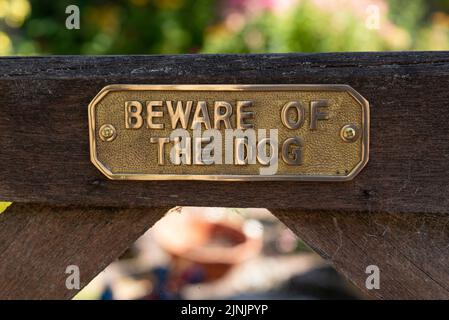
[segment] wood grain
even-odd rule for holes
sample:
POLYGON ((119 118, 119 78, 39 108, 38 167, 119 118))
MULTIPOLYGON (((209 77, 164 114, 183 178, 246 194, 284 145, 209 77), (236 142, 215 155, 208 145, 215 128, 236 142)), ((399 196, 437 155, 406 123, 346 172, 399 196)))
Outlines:
POLYGON ((67 266, 72 265, 78 265, 80 272, 81 289, 111 262, 120 256, 135 240, 155 223, 169 209, 165 208, 140 208, 132 209, 110 208, 54 207, 32 204, 19 204, 15 203, 0 216, 0 299, 68 299, 74 296, 79 290, 68 290, 65 285, 66 279, 69 275, 65 273, 67 266))
POLYGON ((2 148, 0 155, 0 200, 70 205, 125 206, 162 206, 185 205, 288 208, 315 210, 380 211, 386 212, 449 213, 449 112, 449 54, 445 52, 398 52, 392 53, 281 54, 277 55, 192 55, 158 56, 60 57, 0 58, 0 144, 2 148), (87 105, 103 86, 114 83, 137 84, 313 84, 349 84, 368 99, 371 105, 371 144, 370 161, 365 169, 352 182, 336 183, 272 182, 221 182, 165 181, 153 182, 109 181, 89 161, 87 105))
MULTIPOLYGON (((293 210, 272 210, 272 213, 278 217, 314 250, 326 259, 368 296, 378 299, 449 299, 449 216, 428 214, 401 214, 373 213, 368 215, 339 212, 308 212, 293 210), (380 290, 366 290, 366 266, 375 264, 380 268, 380 290)), ((143 208, 131 209, 113 208, 51 207, 33 204, 14 204, 0 216, 0 294, 0 299, 69 299, 78 292, 65 288, 66 266, 75 264, 81 268, 81 288, 122 253, 166 212, 167 208, 151 209, 143 208)))
POLYGON ((449 215, 419 214, 397 214, 381 213, 361 214, 342 212, 325 213, 313 212, 303 212, 295 210, 270 210, 273 214, 277 216, 315 251, 334 265, 336 269, 344 275, 368 296, 378 299, 449 299, 449 215), (368 276, 365 272, 367 265, 377 265, 380 270, 380 290, 367 290, 365 283, 368 276))

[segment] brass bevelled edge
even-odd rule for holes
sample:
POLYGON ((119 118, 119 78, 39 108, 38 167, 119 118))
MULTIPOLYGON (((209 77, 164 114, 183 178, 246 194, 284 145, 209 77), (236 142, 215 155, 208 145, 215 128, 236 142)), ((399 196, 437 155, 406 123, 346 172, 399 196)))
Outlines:
POLYGON ((112 180, 139 180, 143 181, 170 180, 217 181, 314 181, 318 182, 335 181, 350 181, 359 174, 369 161, 369 143, 370 109, 369 102, 359 93, 349 85, 343 84, 303 84, 299 85, 293 84, 243 84, 239 85, 229 84, 200 84, 196 85, 184 84, 176 85, 120 84, 114 84, 103 87, 88 105, 90 156, 91 162, 108 178, 112 180), (172 90, 185 91, 277 91, 283 90, 300 91, 325 91, 348 92, 362 108, 362 123, 363 129, 361 133, 362 145, 362 157, 360 162, 345 176, 335 175, 329 175, 325 176, 321 175, 190 175, 168 174, 155 174, 113 173, 97 159, 95 136, 95 116, 94 112, 96 104, 100 102, 102 98, 110 92, 121 91, 174 91, 172 90))

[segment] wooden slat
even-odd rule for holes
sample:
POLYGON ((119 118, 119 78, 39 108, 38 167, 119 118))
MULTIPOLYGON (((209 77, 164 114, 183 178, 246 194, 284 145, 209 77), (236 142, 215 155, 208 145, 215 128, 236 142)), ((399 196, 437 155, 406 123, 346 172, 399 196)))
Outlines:
POLYGON ((78 265, 80 272, 81 287, 85 286, 90 280, 124 252, 135 240, 164 215, 168 208, 141 208, 137 209, 103 208, 92 209, 81 207, 51 207, 40 205, 15 203, 5 212, 0 215, 0 299, 67 299, 74 296, 79 290, 68 290, 65 285, 68 274, 64 273, 68 265, 78 265))
MULTIPOLYGON (((270 210, 319 254, 330 261, 344 275, 370 297, 385 299, 449 298, 449 227, 447 215, 419 214, 411 215, 379 213, 365 214, 329 212, 308 212, 292 210, 270 210), (365 267, 373 264, 380 268, 380 290, 367 290, 365 286, 365 267)), ((16 203, 0 216, 0 295, 0 299, 28 298, 35 299, 62 299, 71 297, 78 291, 65 288, 66 267, 73 264, 79 265, 81 273, 81 286, 85 285, 99 272, 115 259, 166 212, 167 208, 153 209, 140 209, 103 208, 89 209, 81 207, 50 207, 41 205, 16 203)))
POLYGON ((0 58, 0 164, 0 200, 71 205, 75 204, 109 206, 160 206, 183 205, 290 208, 317 210, 335 210, 434 213, 449 213, 449 112, 449 54, 445 52, 400 52, 396 53, 355 53, 263 55, 211 55, 108 57, 56 57, 0 58), (362 173, 351 182, 339 183, 267 182, 185 182, 166 181, 152 182, 108 181, 89 161, 87 105, 103 86, 114 83, 141 84, 217 84, 221 83, 260 84, 349 84, 371 102, 371 144, 370 161, 362 173))
POLYGON ((294 210, 270 210, 276 215, 313 249, 330 262, 343 274, 368 296, 379 299, 449 299, 449 215, 433 214, 397 214, 379 213, 363 214, 339 212, 328 213, 308 212, 302 212, 294 210), (380 290, 367 290, 365 283, 368 276, 365 272, 367 265, 377 265, 380 270, 380 290))

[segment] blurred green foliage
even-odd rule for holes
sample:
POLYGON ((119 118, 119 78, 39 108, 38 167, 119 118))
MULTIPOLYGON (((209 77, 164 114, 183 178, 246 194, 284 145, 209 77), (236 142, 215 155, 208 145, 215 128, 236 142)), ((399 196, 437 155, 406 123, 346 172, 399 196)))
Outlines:
POLYGON ((9 202, 0 202, 0 214, 4 212, 11 203, 9 202))
POLYGON ((294 52, 345 51, 373 51, 380 50, 449 49, 449 0, 256 0, 117 0, 113 1, 97 0, 56 1, 48 0, 0 0, 0 54, 151 54, 204 52, 209 53, 294 52), (81 28, 77 30, 65 29, 66 7, 71 4, 77 5, 81 12, 81 28), (368 21, 378 14, 376 23, 370 26, 368 21))
POLYGON ((143 0, 125 1, 94 1, 88 0, 70 1, 35 0, 31 1, 32 11, 30 16, 23 25, 23 31, 27 39, 33 39, 38 53, 51 54, 106 54, 110 53, 121 54, 137 54, 183 52, 188 52, 194 48, 201 48, 203 41, 203 29, 210 22, 213 11, 213 0, 198 0, 192 1, 172 0, 147 1, 143 0), (71 3, 76 3, 81 13, 81 28, 77 30, 69 30, 65 28, 65 20, 67 16, 64 9, 71 3))
POLYGON ((248 20, 238 32, 224 32, 218 37, 211 36, 206 38, 203 52, 224 52, 228 53, 237 52, 245 53, 258 52, 315 52, 338 51, 357 51, 388 50, 395 49, 396 43, 390 43, 389 38, 380 36, 377 30, 371 30, 366 27, 363 20, 359 19, 353 12, 347 10, 337 11, 328 11, 313 5, 313 1, 304 1, 299 5, 295 6, 288 10, 277 12, 265 11, 259 16, 248 20))

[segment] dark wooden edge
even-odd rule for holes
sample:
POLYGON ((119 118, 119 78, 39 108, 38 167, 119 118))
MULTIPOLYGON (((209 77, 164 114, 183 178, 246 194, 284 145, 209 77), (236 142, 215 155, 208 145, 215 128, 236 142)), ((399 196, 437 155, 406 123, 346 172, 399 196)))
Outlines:
MULTIPOLYGON (((449 217, 444 215, 422 214, 409 215, 378 213, 368 215, 340 212, 308 212, 293 210, 280 210, 270 209, 272 213, 279 218, 314 250, 330 262, 357 287, 370 297, 380 299, 449 299, 449 217), (367 275, 365 271, 368 265, 377 265, 380 270, 380 290, 368 290, 365 286, 367 275)), ((124 252, 134 241, 164 215, 168 208, 137 208, 133 209, 115 208, 51 207, 43 205, 15 203, 0 216, 0 299, 67 299, 73 297, 79 290, 68 290, 65 285, 67 265, 77 265, 80 269, 81 288, 85 286, 90 280, 124 252)))
POLYGON ((270 210, 273 214, 279 218, 315 251, 332 263, 334 267, 364 293, 368 296, 377 299, 449 299, 449 215, 415 214, 406 215, 383 213, 360 214, 343 212, 304 212, 296 210, 270 210), (380 272, 380 289, 367 290, 366 279, 370 274, 364 273, 369 265, 374 265, 378 267, 380 272))
POLYGON ((113 208, 53 207, 42 205, 13 203, 4 213, 0 214, 0 299, 70 299, 80 290, 69 290, 66 286, 66 280, 69 275, 64 272, 69 265, 75 265, 79 267, 81 289, 110 263, 117 258, 141 235, 166 213, 169 208, 137 208, 131 209, 113 208))
POLYGON ((83 57, 22 57, 0 58, 0 144, 2 148, 0 155, 0 200, 42 203, 57 205, 160 207, 175 205, 225 206, 242 207, 269 207, 281 209, 329 210, 402 213, 406 212, 449 213, 449 160, 449 112, 449 54, 445 52, 392 52, 388 53, 340 53, 318 54, 129 56, 83 57), (371 110, 370 159, 368 164, 354 180, 347 182, 292 182, 110 181, 94 167, 89 158, 88 120, 87 107, 92 98, 107 84, 348 84, 369 101, 371 110))

